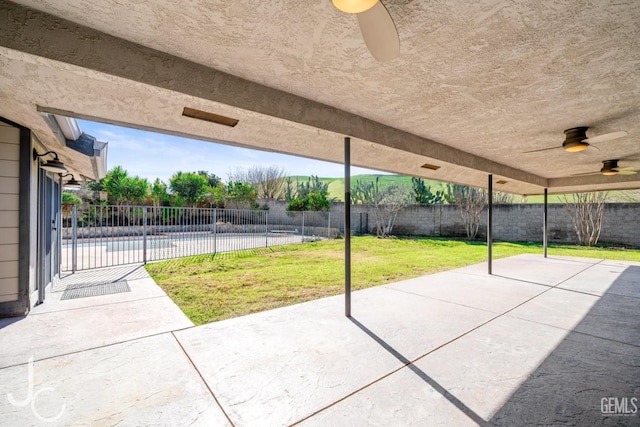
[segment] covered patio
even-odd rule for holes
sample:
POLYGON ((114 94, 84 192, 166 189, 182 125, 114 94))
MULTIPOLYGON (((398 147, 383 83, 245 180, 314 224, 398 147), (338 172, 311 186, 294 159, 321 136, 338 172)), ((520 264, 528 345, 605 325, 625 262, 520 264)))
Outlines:
POLYGON ((74 424, 261 425, 519 425, 523 423, 562 425, 630 425, 637 421, 637 414, 613 416, 602 403, 603 398, 631 398, 640 394, 640 318, 636 309, 640 294, 640 264, 592 259, 523 255, 494 261, 494 274, 488 276, 486 263, 354 292, 352 318, 343 317, 343 298, 339 296, 195 327, 138 266, 79 273, 63 280, 60 288, 109 278, 115 282, 127 281, 130 292, 61 301, 61 293, 23 319, 0 319, 0 341, 4 344, 0 360, 0 417, 10 425, 37 425, 49 419, 60 425, 74 424), (8 395, 23 406, 8 403, 8 395), (33 354, 33 372, 27 358, 33 354))
MULTIPOLYGON (((386 63, 376 62, 365 46, 354 16, 337 11, 329 0, 302 2, 177 2, 0 0, 0 116, 27 129, 69 164, 66 144, 47 118, 53 116, 79 118, 341 163, 355 166, 526 195, 639 188, 640 82, 638 78, 640 3, 634 2, 514 1, 441 2, 394 0, 383 1, 400 34, 400 57, 386 63)), ((638 416, 609 412, 613 409, 634 409, 631 399, 640 395, 639 264, 547 257, 541 255, 515 257, 353 293, 351 302, 334 297, 195 328, 150 278, 102 271, 129 286, 132 291, 63 301, 57 291, 27 316, 0 320, 0 416, 10 425, 34 425, 49 421, 64 424, 288 425, 293 424, 409 425, 632 424, 638 416)), ((16 254, 28 251, 36 222, 25 218, 24 232, 11 239, 16 254)), ((11 263, 21 262, 21 281, 32 280, 28 263, 12 258, 11 263)), ((38 170, 26 147, 19 164, 38 170)), ((21 189, 10 197, 28 202, 29 193, 21 189)))

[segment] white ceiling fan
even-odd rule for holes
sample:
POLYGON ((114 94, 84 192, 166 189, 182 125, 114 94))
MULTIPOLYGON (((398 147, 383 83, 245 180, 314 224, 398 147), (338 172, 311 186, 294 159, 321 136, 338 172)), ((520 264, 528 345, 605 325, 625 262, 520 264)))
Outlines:
POLYGON ((399 36, 394 22, 386 8, 380 0, 332 0, 333 5, 341 11, 352 14, 356 14, 364 41, 368 49, 372 55, 377 61, 384 62, 389 61, 398 57, 400 52, 399 36))

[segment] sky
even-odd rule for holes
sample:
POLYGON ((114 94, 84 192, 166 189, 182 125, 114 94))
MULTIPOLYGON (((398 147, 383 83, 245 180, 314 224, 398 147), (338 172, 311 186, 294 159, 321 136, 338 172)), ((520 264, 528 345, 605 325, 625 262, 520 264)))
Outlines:
MULTIPOLYGON (((224 181, 228 180, 229 174, 241 168, 245 169, 256 165, 281 167, 285 171, 285 175, 316 175, 320 177, 344 177, 344 165, 298 157, 237 147, 117 126, 82 120, 78 120, 82 131, 95 137, 100 141, 108 142, 107 167, 111 169, 116 166, 121 166, 131 175, 146 178, 151 182, 158 178, 167 183, 172 175, 178 171, 193 172, 204 170, 221 177, 224 181)), ((350 175, 385 173, 352 166, 350 175)))

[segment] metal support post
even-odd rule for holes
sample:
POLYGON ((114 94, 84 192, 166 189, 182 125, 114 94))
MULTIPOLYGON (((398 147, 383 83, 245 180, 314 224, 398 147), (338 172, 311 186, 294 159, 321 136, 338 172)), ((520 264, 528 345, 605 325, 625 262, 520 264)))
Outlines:
POLYGON ((492 210, 493 206, 493 178, 492 174, 488 174, 488 207, 487 230, 487 238, 488 260, 488 274, 492 275, 492 231, 493 227, 492 226, 493 214, 492 210))
POLYGON ((543 223, 543 253, 545 258, 547 258, 548 242, 548 190, 546 187, 544 190, 544 200, 543 223))
POLYGON ((344 160, 345 172, 345 195, 344 216, 345 260, 345 317, 351 317, 351 210, 350 187, 350 138, 345 136, 344 141, 345 156, 344 160))

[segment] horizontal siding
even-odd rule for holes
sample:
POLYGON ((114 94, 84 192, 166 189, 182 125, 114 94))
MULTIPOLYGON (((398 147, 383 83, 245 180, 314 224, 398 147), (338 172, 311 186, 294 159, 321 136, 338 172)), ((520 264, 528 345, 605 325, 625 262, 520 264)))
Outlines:
POLYGON ((16 177, 0 177, 0 193, 5 194, 19 194, 19 179, 16 177))
POLYGON ((18 291, 18 279, 16 278, 0 278, 0 295, 6 295, 19 292, 18 291))
POLYGON ((4 143, 0 143, 0 160, 9 160, 18 161, 20 154, 20 149, 19 145, 4 143))
POLYGON ((0 127, 0 303, 15 301, 19 300, 19 241, 19 183, 20 133, 19 129, 2 123, 0 127))
POLYGON ((8 211, 12 211, 19 210, 19 195, 15 194, 0 194, 0 210, 8 211))
POLYGON ((18 278, 18 261, 2 261, 0 264, 0 278, 18 278))
POLYGON ((0 233, 0 245, 9 244, 19 244, 19 232, 17 227, 13 228, 4 228, 0 233))
POLYGON ((18 244, 8 244, 6 245, 0 245, 0 262, 5 261, 18 261, 19 257, 18 253, 19 249, 18 244))
POLYGON ((11 160, 0 160, 0 176, 7 177, 19 177, 19 161, 11 160))
POLYGON ((0 278, 0 302, 4 302, 2 300, 2 296, 12 297, 16 298, 4 300, 9 301, 17 300, 17 296, 19 291, 18 284, 18 277, 13 277, 11 278, 0 278))
MULTIPOLYGON (((0 303, 18 301, 18 293, 14 293, 12 294, 4 295, 0 295, 0 303)), ((17 284, 17 279, 16 282, 17 284)))
POLYGON ((19 145, 20 141, 20 133, 19 129, 12 126, 9 126, 3 123, 0 127, 0 143, 5 143, 10 144, 19 145))
POLYGON ((19 213, 17 210, 13 211, 6 211, 0 210, 0 228, 14 228, 18 227, 19 223, 19 213))

